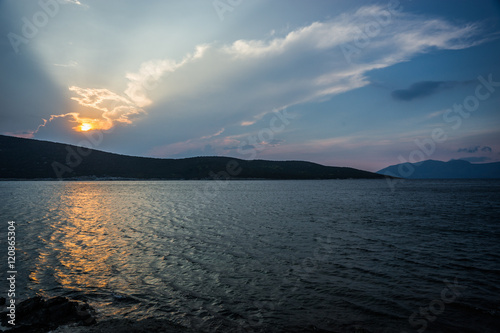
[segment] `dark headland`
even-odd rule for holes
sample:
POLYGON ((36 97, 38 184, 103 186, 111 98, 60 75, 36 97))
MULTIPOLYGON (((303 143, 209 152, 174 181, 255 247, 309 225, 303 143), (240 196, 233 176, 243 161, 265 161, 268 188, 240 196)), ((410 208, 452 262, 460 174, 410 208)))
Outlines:
POLYGON ((447 162, 432 160, 427 160, 420 163, 405 163, 389 166, 377 172, 377 173, 397 177, 411 179, 500 179, 500 162, 484 163, 479 163, 475 164, 464 160, 451 160, 447 162))
POLYGON ((287 161, 245 160, 227 157, 198 157, 179 159, 169 159, 138 157, 122 155, 65 144, 0 135, 0 179, 163 179, 167 180, 184 179, 188 180, 203 179, 380 179, 387 176, 379 174, 347 167, 339 167, 327 166, 305 161, 287 161))

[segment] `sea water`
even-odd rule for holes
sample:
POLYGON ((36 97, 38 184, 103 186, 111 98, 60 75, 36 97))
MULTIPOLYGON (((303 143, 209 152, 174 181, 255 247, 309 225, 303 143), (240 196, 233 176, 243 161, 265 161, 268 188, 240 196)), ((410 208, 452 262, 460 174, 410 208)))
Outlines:
POLYGON ((406 181, 394 187, 384 180, 337 180, 289 181, 40 181, 0 182, 0 198, 1 278, 7 288, 7 221, 16 222, 16 296, 18 301, 37 295, 48 297, 63 296, 86 301, 96 309, 100 320, 159 318, 202 332, 294 332, 311 331, 420 332, 447 331, 496 332, 500 326, 500 181, 458 180, 406 181))

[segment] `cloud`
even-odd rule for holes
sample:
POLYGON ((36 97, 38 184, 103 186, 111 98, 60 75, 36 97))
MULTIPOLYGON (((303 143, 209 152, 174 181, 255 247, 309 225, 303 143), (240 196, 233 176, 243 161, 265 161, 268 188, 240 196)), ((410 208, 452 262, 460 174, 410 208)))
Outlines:
MULTIPOLYGON (((127 97, 122 96, 107 89, 103 88, 84 88, 70 85, 69 90, 76 93, 79 97, 71 97, 71 99, 77 102, 81 106, 101 111, 101 115, 97 118, 88 117, 77 112, 53 115, 33 132, 34 135, 39 128, 45 126, 55 118, 68 116, 74 122, 79 124, 72 129, 78 130, 83 123, 87 123, 92 125, 92 129, 100 129, 107 130, 119 123, 126 124, 132 124, 132 118, 146 113, 142 108, 151 104, 152 102, 147 96, 147 91, 154 89, 157 87, 159 81, 165 72, 172 72, 190 61, 200 58, 205 50, 209 46, 203 45, 197 47, 194 54, 188 54, 181 62, 177 63, 171 60, 154 60, 143 63, 137 73, 127 73, 125 76, 129 82, 124 93, 127 97)), ((72 60, 69 64, 54 64, 55 66, 64 67, 73 67, 78 64, 72 60)))
POLYGON ((169 59, 157 60, 153 60, 142 63, 138 72, 134 73, 127 73, 126 77, 129 81, 125 93, 137 106, 144 107, 149 105, 153 102, 148 97, 148 91, 153 90, 157 88, 161 79, 166 73, 173 72, 192 61, 199 59, 203 56, 204 52, 208 49, 209 45, 201 45, 196 47, 194 54, 188 54, 179 62, 169 59))
POLYGON ((75 61, 71 61, 65 64, 54 64, 54 66, 61 67, 76 67, 78 64, 79 63, 75 61))
POLYGON ((472 147, 466 148, 461 148, 456 151, 458 152, 464 152, 471 153, 475 153, 479 150, 480 146, 476 146, 472 147))
POLYGON ((22 138, 33 138, 35 133, 35 131, 20 131, 18 132, 3 132, 2 134, 9 136, 12 136, 22 138))
POLYGON ((440 116, 448 111, 448 109, 446 109, 442 110, 436 111, 426 115, 424 118, 426 120, 434 118, 440 116))
POLYGON ((223 133, 225 129, 223 128, 216 132, 216 133, 201 137, 200 139, 203 140, 218 136, 223 133))
POLYGON ((61 3, 69 4, 73 4, 85 7, 89 7, 88 6, 81 3, 80 1, 76 0, 57 0, 61 3))
POLYGON ((421 81, 413 84, 407 89, 398 90, 394 90, 391 94, 394 99, 399 100, 406 101, 410 101, 417 98, 421 98, 429 96, 435 94, 444 90, 449 89, 459 84, 458 82, 454 81, 421 81))
POLYGON ((484 146, 482 147, 478 145, 479 146, 475 146, 464 148, 460 148, 456 151, 458 152, 475 153, 477 153, 478 151, 491 153, 492 152, 492 148, 488 146, 484 146))
POLYGON ((242 126, 249 126, 255 124, 256 120, 251 120, 253 121, 243 121, 239 124, 242 126))
POLYGON ((149 151, 149 155, 157 157, 185 157, 190 156, 213 155, 211 156, 217 155, 217 152, 207 140, 216 138, 213 142, 215 142, 219 145, 224 139, 217 138, 223 133, 225 129, 223 128, 218 131, 212 134, 211 134, 197 138, 190 139, 185 141, 166 145, 158 146, 149 151))
POLYGON ((108 130, 118 123, 125 124, 132 124, 132 119, 140 115, 145 113, 145 111, 126 98, 110 91, 107 89, 83 88, 75 86, 70 86, 69 91, 76 93, 77 97, 71 97, 71 99, 77 102, 84 110, 80 112, 72 112, 61 114, 53 115, 47 120, 43 119, 44 123, 38 126, 36 130, 31 133, 36 134, 41 127, 45 127, 55 119, 60 118, 68 119, 68 121, 76 125, 72 128, 77 131, 81 130, 82 124, 90 124, 92 130, 108 130))
MULTIPOLYGON (((194 119, 208 127, 203 131, 215 131, 217 127, 231 128, 240 125, 241 138, 251 134, 252 127, 274 110, 310 102, 323 101, 339 94, 368 85, 367 73, 372 70, 385 68, 406 61, 416 55, 438 49, 458 49, 470 47, 485 40, 480 38, 481 28, 474 24, 460 26, 440 19, 433 19, 399 12, 390 14, 383 6, 368 6, 323 22, 315 22, 280 36, 274 34, 263 39, 245 40, 241 39, 228 44, 214 43, 198 47, 194 56, 189 54, 179 61, 165 59, 145 61, 138 72, 126 74, 129 81, 126 95, 137 104, 148 108, 148 113, 160 123, 166 122, 173 117, 194 119), (342 50, 345 45, 356 46, 363 23, 388 14, 391 18, 387 24, 348 60, 342 50), (151 89, 143 88, 150 82, 154 82, 151 89)), ((179 153, 183 147, 187 150, 200 149, 206 144, 211 144, 217 152, 240 144, 236 136, 228 137, 232 143, 223 145, 221 138, 197 139, 190 140, 189 132, 185 132, 185 140, 155 148, 153 152, 156 157, 179 153)), ((406 90, 394 92, 394 97, 406 100, 426 96, 459 84, 453 81, 428 81, 416 83, 406 90)), ((192 126, 198 126, 191 121, 192 126)))
MULTIPOLYGON (((196 46, 193 52, 176 59, 167 58, 146 60, 137 66, 137 70, 124 73, 123 94, 114 93, 113 89, 73 86, 69 89, 78 96, 71 98, 78 103, 80 108, 72 119, 89 121, 95 119, 96 124, 104 128, 118 124, 131 124, 137 115, 146 115, 151 119, 144 129, 154 133, 164 133, 166 126, 175 118, 176 124, 189 123, 189 130, 182 126, 171 127, 175 134, 175 142, 153 149, 156 155, 176 154, 184 150, 203 149, 208 143, 218 152, 229 146, 240 146, 236 136, 209 136, 221 128, 230 129, 238 127, 238 134, 243 138, 248 134, 241 131, 250 131, 271 112, 298 104, 323 101, 335 96, 370 84, 367 73, 373 70, 385 68, 410 59, 416 55, 438 49, 457 49, 469 47, 482 42, 480 26, 474 24, 464 25, 453 24, 441 19, 429 19, 425 17, 401 12, 389 12, 384 6, 367 6, 322 22, 315 22, 280 35, 276 33, 257 39, 240 39, 230 43, 213 42, 196 46), (374 17, 389 17, 385 24, 379 23, 379 31, 360 47, 359 42, 364 22, 377 22, 374 17), (357 51, 348 57, 344 51, 345 45, 355 47, 357 51), (207 134, 193 139, 193 132, 207 134)), ((410 87, 421 96, 444 88, 451 83, 440 82, 410 87)))
POLYGON ((68 89, 74 92, 80 97, 73 97, 70 99, 77 101, 82 106, 88 107, 102 111, 101 119, 94 120, 92 121, 99 125, 97 128, 108 129, 118 122, 119 123, 132 124, 131 118, 138 115, 145 113, 140 107, 126 98, 121 96, 106 89, 101 89, 83 88, 72 86, 68 89))
POLYGON ((486 162, 491 160, 491 158, 482 156, 483 157, 468 157, 460 158, 460 160, 469 161, 467 162, 476 163, 486 162))
POLYGON ((62 5, 76 5, 82 8, 87 9, 89 8, 89 5, 86 4, 81 2, 78 0, 57 0, 58 3, 62 5))
MULTIPOLYGON (((197 96, 203 97, 208 108, 213 105, 215 109, 209 112, 238 112, 246 117, 239 122, 243 127, 256 123, 249 118, 275 109, 323 99, 370 84, 366 76, 369 71, 384 68, 407 60, 417 54, 427 52, 433 49, 457 49, 469 47, 481 42, 479 25, 458 26, 439 19, 430 19, 400 12, 391 14, 382 6, 368 6, 324 22, 315 22, 292 31, 281 37, 274 35, 265 39, 245 40, 241 39, 229 44, 220 45, 200 46, 194 55, 187 55, 180 63, 169 59, 150 61, 143 63, 139 72, 126 74, 130 82, 126 94, 140 106, 150 105, 151 101, 144 83, 151 79, 156 82, 164 80, 158 88, 164 90, 164 98, 174 105, 182 99, 197 96), (345 57, 341 47, 350 44, 355 45, 359 38, 360 23, 386 15, 391 16, 390 26, 384 26, 351 60, 345 57), (251 103, 251 108, 233 107, 236 103, 240 105, 251 103), (225 92, 224 99, 220 98, 219 92, 225 92), (190 80, 181 78, 181 73, 190 80)), ((456 82, 429 82, 415 83, 409 90, 395 92, 394 97, 408 100, 454 86, 456 82)), ((186 112, 191 115, 204 109, 188 105, 186 112)), ((180 102, 185 108, 187 103, 180 102)))
POLYGON ((394 60, 402 60, 405 55, 414 54, 427 51, 431 48, 446 49, 461 49, 482 43, 485 39, 476 39, 480 28, 477 24, 470 24, 462 26, 457 26, 441 19, 427 19, 422 17, 389 10, 383 6, 375 5, 362 7, 354 12, 342 14, 332 20, 324 22, 316 22, 288 33, 285 37, 268 40, 238 40, 223 49, 227 52, 238 57, 263 57, 280 55, 301 48, 308 50, 328 50, 336 47, 348 45, 362 49, 362 53, 370 53, 374 50, 382 47, 398 51, 394 55, 394 60), (373 27, 376 32, 363 33, 362 29, 366 30, 373 27), (360 39, 368 37, 363 43, 359 43, 360 39), (389 41, 393 43, 391 49, 389 41))

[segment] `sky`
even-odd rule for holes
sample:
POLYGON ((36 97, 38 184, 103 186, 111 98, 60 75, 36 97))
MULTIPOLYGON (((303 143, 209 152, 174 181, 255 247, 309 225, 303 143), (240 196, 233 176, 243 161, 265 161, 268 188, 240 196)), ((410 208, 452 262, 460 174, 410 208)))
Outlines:
POLYGON ((309 1, 287 0, 205 0, 177 1, 155 0, 140 1, 124 0, 0 0, 0 134, 72 144, 120 154, 164 158, 180 158, 198 156, 227 156, 244 159, 303 160, 334 166, 343 166, 376 171, 391 165, 409 161, 463 159, 477 163, 500 161, 500 1, 404 0, 397 1, 321 0, 309 1))

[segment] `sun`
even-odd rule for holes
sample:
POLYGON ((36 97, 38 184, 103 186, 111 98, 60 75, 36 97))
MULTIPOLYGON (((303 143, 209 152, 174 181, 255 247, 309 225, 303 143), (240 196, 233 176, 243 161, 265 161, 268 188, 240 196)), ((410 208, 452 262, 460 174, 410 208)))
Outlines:
POLYGON ((80 130, 83 131, 88 131, 92 129, 93 128, 91 124, 89 123, 82 123, 80 126, 80 130))

